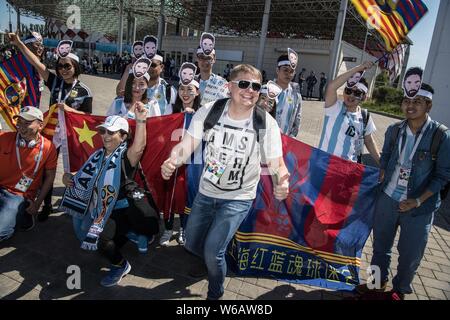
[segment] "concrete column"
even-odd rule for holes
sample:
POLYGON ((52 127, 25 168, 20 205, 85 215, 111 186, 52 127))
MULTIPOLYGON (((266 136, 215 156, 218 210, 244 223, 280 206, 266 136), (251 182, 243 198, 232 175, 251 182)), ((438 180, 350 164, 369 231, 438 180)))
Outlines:
POLYGON ((161 50, 164 30, 165 19, 164 15, 165 5, 165 0, 160 0, 160 13, 158 23, 158 37, 157 35, 158 41, 158 49, 161 50))
POLYGON ((450 96, 450 84, 448 80, 448 70, 450 70, 450 48, 448 40, 448 36, 450 33, 450 1, 441 1, 439 7, 429 52, 426 65, 424 72, 423 81, 433 87, 435 92, 433 96, 433 105, 430 113, 432 118, 449 127, 450 127, 450 110, 449 106, 450 96))
POLYGON ((213 0, 208 0, 207 9, 207 11, 205 19, 205 23, 204 30, 205 32, 209 32, 211 20, 212 6, 212 4, 213 0))
POLYGON ((21 31, 21 26, 20 15, 20 11, 19 7, 17 7, 15 8, 17 15, 17 31, 18 29, 20 33, 21 31))
POLYGON ((137 18, 136 16, 132 18, 132 42, 133 44, 136 40, 136 36, 137 24, 137 18))
POLYGON ((122 53, 123 43, 123 39, 124 19, 124 0, 120 0, 119 7, 119 25, 118 40, 117 53, 120 54, 122 53))
POLYGON ((259 50, 258 52, 257 61, 256 67, 261 70, 262 70, 263 61, 264 57, 264 53, 266 38, 267 33, 268 29, 269 20, 270 12, 271 0, 265 0, 264 14, 263 15, 261 31, 259 50))
POLYGON ((402 89, 402 84, 404 76, 406 72, 406 69, 408 64, 410 53, 410 45, 407 45, 406 51, 405 52, 404 61, 402 67, 402 69, 399 76, 399 80, 397 86, 398 89, 402 89))
POLYGON ((346 14, 348 4, 348 0, 341 0, 339 12, 335 32, 335 36, 332 45, 332 49, 330 53, 330 63, 328 79, 330 81, 336 78, 338 64, 339 64, 341 45, 342 35, 343 33, 346 14))

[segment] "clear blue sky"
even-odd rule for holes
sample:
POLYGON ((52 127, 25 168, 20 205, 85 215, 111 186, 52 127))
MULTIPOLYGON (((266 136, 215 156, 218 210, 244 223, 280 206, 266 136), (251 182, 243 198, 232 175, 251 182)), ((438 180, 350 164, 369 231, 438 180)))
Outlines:
MULTIPOLYGON (((439 6, 441 0, 423 0, 428 7, 429 11, 419 22, 409 34, 410 39, 415 43, 411 48, 410 56, 408 66, 419 66, 423 68, 425 67, 430 45, 432 38, 431 36, 433 32, 439 6)), ((9 28, 9 16, 5 0, 0 0, 0 29, 4 30, 9 28)), ((44 22, 32 18, 28 18, 21 16, 21 22, 26 24, 33 23, 35 24, 44 22)), ((16 14, 13 9, 11 16, 11 19, 14 31, 16 27, 16 14)))

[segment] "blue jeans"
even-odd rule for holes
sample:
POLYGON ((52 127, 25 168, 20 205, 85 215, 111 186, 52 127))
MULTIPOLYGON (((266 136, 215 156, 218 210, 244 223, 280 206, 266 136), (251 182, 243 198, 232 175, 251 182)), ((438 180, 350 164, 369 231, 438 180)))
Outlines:
POLYGON ((83 242, 90 228, 93 223, 93 219, 90 212, 89 212, 82 218, 72 217, 74 230, 76 235, 76 236, 80 242, 83 242))
POLYGON ((397 273, 393 280, 393 289, 398 292, 404 294, 409 294, 413 292, 411 285, 413 279, 423 257, 434 216, 434 212, 424 215, 413 216, 411 213, 399 213, 398 210, 399 203, 391 198, 382 191, 377 200, 375 212, 373 234, 374 234, 373 253, 371 264, 379 267, 381 272, 381 281, 388 280, 388 270, 390 265, 392 248, 398 227, 400 226, 400 236, 397 247, 399 253, 397 273))
POLYGON ((0 188, 0 237, 4 237, 6 238, 10 236, 14 233, 14 229, 16 225, 16 220, 19 220, 22 215, 26 213, 25 210, 27 205, 27 201, 21 196, 13 194, 2 188, 0 188))
POLYGON ((224 291, 223 285, 227 271, 225 257, 225 253, 228 245, 252 206, 253 200, 226 200, 208 197, 198 193, 193 203, 192 209, 186 227, 186 239, 185 248, 194 254, 204 259, 206 265, 208 270, 208 298, 213 299, 218 299, 223 295, 224 291))

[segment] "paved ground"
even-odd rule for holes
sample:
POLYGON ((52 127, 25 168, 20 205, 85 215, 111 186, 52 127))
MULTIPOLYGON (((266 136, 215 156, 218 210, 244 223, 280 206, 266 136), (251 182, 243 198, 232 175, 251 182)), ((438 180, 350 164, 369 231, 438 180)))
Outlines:
MULTIPOLYGON (((62 214, 56 214, 51 216, 47 222, 37 224, 36 228, 29 232, 16 234, 13 238, 0 245, 0 298, 5 299, 202 299, 206 297, 207 283, 205 279, 199 281, 188 276, 189 261, 183 250, 174 239, 169 247, 163 248, 156 244, 152 244, 148 254, 140 255, 133 244, 127 244, 123 250, 132 265, 131 273, 123 279, 119 286, 106 289, 99 285, 101 277, 105 274, 107 263, 95 253, 91 253, 80 250, 72 229, 70 218, 62 214), (69 275, 66 270, 71 264, 81 267, 81 290, 67 290, 66 282, 69 275)), ((450 299, 450 224, 450 201, 446 202, 436 218, 423 261, 414 282, 414 294, 408 295, 406 299, 450 299)), ((350 293, 336 292, 310 286, 291 284, 270 279, 242 278, 231 274, 226 278, 224 299, 341 299, 350 293)), ((317 102, 305 102, 301 133, 299 139, 317 147, 322 126, 323 112, 322 105, 317 102)), ((90 87, 94 95, 94 114, 104 114, 112 101, 117 81, 102 77, 83 76, 82 80, 90 87)), ((395 120, 384 116, 374 115, 374 120, 379 130, 376 136, 376 142, 381 146, 383 142, 385 128, 395 120)), ((362 259, 361 278, 365 278, 365 270, 371 258, 372 237, 366 243, 362 259)), ((62 165, 60 160, 57 177, 55 181, 56 189, 54 202, 58 201, 63 190, 61 181, 62 165)), ((392 270, 395 274, 398 254, 394 250, 392 270)), ((48 102, 48 93, 46 90, 42 104, 46 106, 48 102)))

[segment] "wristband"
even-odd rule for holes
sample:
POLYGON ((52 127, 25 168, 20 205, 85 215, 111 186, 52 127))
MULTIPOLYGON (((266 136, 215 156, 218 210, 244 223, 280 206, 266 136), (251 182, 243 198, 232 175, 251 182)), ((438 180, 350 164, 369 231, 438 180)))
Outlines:
POLYGON ((139 123, 146 123, 146 120, 136 119, 136 122, 139 123))
POLYGON ((417 206, 416 205, 417 208, 420 207, 421 203, 420 198, 417 198, 415 199, 417 206))

